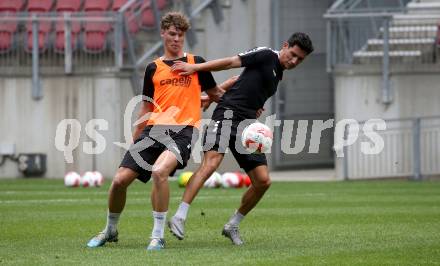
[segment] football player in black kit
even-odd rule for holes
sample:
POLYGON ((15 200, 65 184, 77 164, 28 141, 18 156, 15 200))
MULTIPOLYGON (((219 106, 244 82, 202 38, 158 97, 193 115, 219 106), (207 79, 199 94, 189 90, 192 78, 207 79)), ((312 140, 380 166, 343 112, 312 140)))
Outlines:
POLYGON ((230 239, 235 246, 243 244, 239 234, 239 223, 256 205, 270 186, 271 182, 269 175, 265 154, 255 154, 243 153, 239 148, 241 132, 243 128, 240 122, 247 120, 256 120, 258 109, 263 108, 265 101, 276 92, 278 83, 282 79, 283 71, 287 69, 293 69, 303 61, 313 50, 313 46, 309 37, 303 33, 294 33, 282 46, 281 51, 275 51, 269 48, 262 47, 253 49, 235 56, 214 60, 199 64, 189 64, 182 62, 176 62, 172 67, 173 71, 179 72, 182 76, 202 71, 217 71, 241 67, 245 68, 232 88, 223 95, 212 115, 212 121, 206 130, 204 136, 204 158, 198 170, 194 173, 186 187, 182 200, 176 213, 170 220, 168 225, 172 233, 179 239, 184 239, 184 226, 189 208, 191 203, 204 183, 218 167, 222 160, 227 147, 229 148, 240 166, 250 176, 252 183, 242 197, 240 206, 224 226, 222 234, 230 239), (229 120, 230 132, 222 135, 225 120, 229 120), (225 136, 230 141, 224 141, 225 136))

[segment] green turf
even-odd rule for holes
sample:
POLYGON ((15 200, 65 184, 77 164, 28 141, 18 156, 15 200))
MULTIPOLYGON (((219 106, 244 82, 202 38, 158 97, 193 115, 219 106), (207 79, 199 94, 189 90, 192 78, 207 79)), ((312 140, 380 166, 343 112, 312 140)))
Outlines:
MULTIPOLYGON (((220 235, 222 226, 237 206, 243 189, 204 189, 191 207, 185 240, 179 242, 166 231, 167 249, 159 252, 147 252, 145 248, 152 228, 151 210, 149 196, 151 185, 135 182, 129 190, 127 206, 119 225, 120 241, 95 249, 90 249, 85 246, 89 238, 104 227, 106 216, 106 193, 108 185, 101 188, 64 188, 61 180, 0 180, 0 265, 153 265, 214 265, 218 264, 273 265, 440 265, 440 182, 380 181, 361 182, 293 183, 274 183, 260 204, 242 223, 241 230, 245 245, 237 248, 220 235)), ((175 211, 183 190, 178 188, 176 183, 172 183, 171 213, 175 211)))

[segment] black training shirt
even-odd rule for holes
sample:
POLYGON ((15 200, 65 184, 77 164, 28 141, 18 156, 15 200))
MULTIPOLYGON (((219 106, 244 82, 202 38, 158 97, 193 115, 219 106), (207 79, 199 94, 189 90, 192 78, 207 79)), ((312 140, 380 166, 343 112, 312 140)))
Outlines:
POLYGON ((282 79, 283 69, 278 58, 278 52, 266 47, 258 47, 244 53, 240 53, 241 65, 245 68, 234 85, 224 94, 219 103, 219 107, 221 107, 233 110, 240 118, 247 119, 252 119, 256 118, 256 111, 264 106, 266 100, 276 92, 278 83, 282 79))
MULTIPOLYGON (((152 78, 157 68, 156 63, 152 62, 148 64, 145 71, 143 87, 143 95, 153 98, 154 94, 154 86, 152 78)), ((211 72, 202 71, 198 73, 199 84, 201 85, 201 90, 204 91, 214 88, 217 85, 211 73, 211 72)), ((164 63, 172 67, 175 61, 180 61, 187 62, 187 57, 185 56, 179 59, 171 60, 163 60, 164 63)), ((199 56, 194 56, 195 63, 204 63, 205 59, 199 56)))

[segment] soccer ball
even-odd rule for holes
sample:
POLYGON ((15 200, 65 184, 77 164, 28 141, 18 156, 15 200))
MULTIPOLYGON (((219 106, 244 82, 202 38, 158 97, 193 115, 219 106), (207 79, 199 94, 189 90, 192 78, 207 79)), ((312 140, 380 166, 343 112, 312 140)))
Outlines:
POLYGON ((74 172, 69 172, 65 175, 64 179, 64 183, 66 187, 78 187, 80 184, 81 177, 78 173, 74 172))
POLYGON ((222 184, 222 175, 217 172, 215 172, 205 181, 204 186, 204 187, 211 188, 217 188, 221 186, 222 184))
POLYGON ((178 183, 179 187, 186 187, 187 184, 189 180, 193 174, 193 172, 189 172, 190 171, 186 172, 183 172, 179 174, 178 179, 178 183))
POLYGON ((263 153, 268 152, 271 148, 273 139, 273 135, 271 129, 265 125, 259 122, 255 122, 248 126, 243 130, 242 137, 242 144, 246 150, 252 153, 263 153))
POLYGON ((222 187, 227 188, 235 188, 239 187, 240 182, 240 178, 238 174, 237 173, 227 172, 222 175, 222 187))
POLYGON ((94 175, 95 176, 93 172, 89 171, 86 171, 81 178, 81 186, 84 187, 90 187, 95 186, 94 179, 95 179, 94 175))
POLYGON ((94 185, 94 186, 98 187, 102 186, 104 182, 104 178, 102 174, 100 172, 96 171, 93 172, 93 177, 92 182, 94 185))
POLYGON ((245 173, 239 172, 234 172, 238 175, 239 179, 239 183, 238 187, 240 188, 244 186, 248 187, 249 185, 247 183, 247 179, 249 179, 249 175, 248 177, 245 173))

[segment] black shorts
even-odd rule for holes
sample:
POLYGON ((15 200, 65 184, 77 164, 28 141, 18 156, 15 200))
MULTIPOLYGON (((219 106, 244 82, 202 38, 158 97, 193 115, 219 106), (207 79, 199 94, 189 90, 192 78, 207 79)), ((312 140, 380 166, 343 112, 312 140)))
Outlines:
POLYGON ((138 173, 139 173, 138 179, 144 183, 148 182, 151 177, 151 168, 159 156, 166 150, 173 152, 176 156, 178 160, 178 164, 171 174, 172 176, 177 169, 182 169, 186 166, 191 154, 192 138, 193 133, 196 129, 190 126, 177 128, 177 127, 167 126, 147 126, 142 132, 139 138, 134 143, 126 153, 119 167, 124 167, 129 168, 138 173))
POLYGON ((246 151, 242 144, 241 137, 242 132, 246 126, 256 121, 253 119, 249 119, 247 120, 233 113, 232 110, 225 109, 224 107, 217 107, 213 113, 211 122, 205 130, 203 137, 203 151, 214 151, 225 154, 228 147, 229 148, 240 167, 246 172, 247 172, 261 165, 267 165, 267 162, 265 154, 253 154, 246 151))

